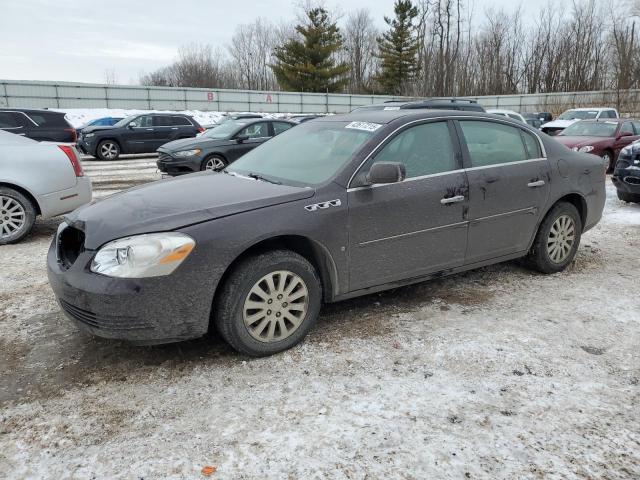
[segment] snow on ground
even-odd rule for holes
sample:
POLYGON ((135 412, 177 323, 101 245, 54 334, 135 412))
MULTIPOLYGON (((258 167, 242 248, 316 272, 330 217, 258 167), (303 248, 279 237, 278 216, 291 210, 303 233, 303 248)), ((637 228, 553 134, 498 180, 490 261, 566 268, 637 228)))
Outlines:
MULTIPOLYGON (((564 273, 548 276, 532 273, 513 261, 435 281, 326 306, 318 324, 301 346, 266 359, 250 359, 236 354, 216 338, 145 348, 84 336, 61 315, 46 281, 45 256, 58 220, 40 222, 26 242, 0 248, 0 470, 4 478, 203 478, 200 471, 207 464, 218 468, 210 478, 232 479, 527 478, 640 478, 640 296, 640 206, 619 202, 610 183, 603 222, 584 235, 575 263, 564 273)), ((112 163, 85 161, 84 166, 95 181, 98 196, 152 177, 152 157, 112 163)))
MULTIPOLYGON (((80 109, 51 109, 58 111, 65 112, 67 120, 76 128, 83 126, 88 122, 95 119, 107 117, 123 118, 132 115, 151 113, 182 113, 193 117, 201 126, 210 126, 219 123, 223 118, 231 113, 253 113, 251 112, 230 112, 208 111, 193 110, 173 111, 151 110, 119 109, 95 108, 82 108, 80 109)), ((267 118, 274 118, 288 115, 286 114, 277 114, 259 113, 267 118)))

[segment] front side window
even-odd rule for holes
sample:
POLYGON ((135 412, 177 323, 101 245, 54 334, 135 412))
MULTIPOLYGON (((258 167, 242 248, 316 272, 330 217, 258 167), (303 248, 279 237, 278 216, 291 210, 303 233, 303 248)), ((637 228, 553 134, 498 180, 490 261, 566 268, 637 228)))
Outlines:
POLYGON ((410 178, 456 170, 455 155, 447 122, 436 122, 423 124, 411 127, 401 132, 388 143, 364 166, 363 171, 367 171, 374 162, 399 162, 404 164, 406 169, 406 177, 410 178))
POLYGON ((135 122, 137 127, 142 127, 149 128, 153 126, 153 117, 148 115, 144 115, 146 116, 141 116, 136 119, 135 122))
POLYGON ((521 161, 529 158, 521 134, 521 129, 502 124, 485 121, 466 121, 459 121, 471 160, 472 167, 481 167, 507 163, 521 161))
POLYGON ((286 184, 303 185, 316 185, 324 183, 330 179, 347 164, 381 125, 365 124, 372 128, 363 128, 352 124, 361 122, 314 121, 307 122, 288 130, 250 151, 224 170, 224 171, 246 175, 252 172, 286 184))
POLYGON ((622 133, 626 133, 630 135, 635 135, 635 132, 633 126, 631 122, 624 122, 621 127, 620 131, 621 135, 622 133))
POLYGON ((269 135, 268 122, 261 122, 255 123, 250 125, 242 130, 238 135, 245 135, 249 138, 259 138, 268 137, 269 135))

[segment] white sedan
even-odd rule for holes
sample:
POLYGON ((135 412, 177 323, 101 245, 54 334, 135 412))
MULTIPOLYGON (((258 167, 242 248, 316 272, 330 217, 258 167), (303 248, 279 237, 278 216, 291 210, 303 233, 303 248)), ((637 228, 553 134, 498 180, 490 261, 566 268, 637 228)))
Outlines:
POLYGON ((499 109, 486 109, 487 113, 489 113, 506 117, 513 119, 518 120, 524 123, 527 123, 525 119, 522 115, 517 112, 511 110, 499 109))
POLYGON ((37 216, 48 218, 67 213, 82 205, 91 201, 92 195, 90 179, 84 175, 78 154, 74 147, 69 145, 39 142, 11 133, 0 131, 0 245, 17 242, 27 235, 33 226, 37 216))

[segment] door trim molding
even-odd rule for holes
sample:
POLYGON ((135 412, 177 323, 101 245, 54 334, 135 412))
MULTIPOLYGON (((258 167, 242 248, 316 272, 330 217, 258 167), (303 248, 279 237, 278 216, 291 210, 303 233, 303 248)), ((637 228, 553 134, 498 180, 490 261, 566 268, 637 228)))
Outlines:
POLYGON ((410 232, 377 239, 367 241, 359 243, 357 247, 363 247, 380 242, 394 240, 399 238, 403 238, 419 234, 441 230, 452 228, 456 228, 469 225, 469 221, 464 221, 446 225, 429 228, 410 232))

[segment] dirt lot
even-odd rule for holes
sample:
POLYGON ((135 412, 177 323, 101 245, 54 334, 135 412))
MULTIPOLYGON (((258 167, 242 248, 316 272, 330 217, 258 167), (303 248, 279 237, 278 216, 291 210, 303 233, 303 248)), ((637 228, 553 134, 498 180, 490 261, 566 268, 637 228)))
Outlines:
MULTIPOLYGON (((0 477, 17 478, 200 478, 203 465, 218 468, 211 478, 369 479, 392 478, 640 478, 640 215, 640 206, 620 203, 610 185, 604 220, 585 236, 575 262, 567 272, 552 276, 535 275, 512 262, 437 281, 329 306, 304 344, 274 357, 255 360, 239 356, 218 340, 202 340, 167 346, 142 348, 82 335, 61 315, 46 281, 45 254, 58 221, 40 222, 25 243, 0 248, 0 477)), ((128 186, 117 180, 125 176, 133 184, 156 178, 151 158, 110 165, 93 163, 86 169, 97 179, 98 195, 128 186)))

